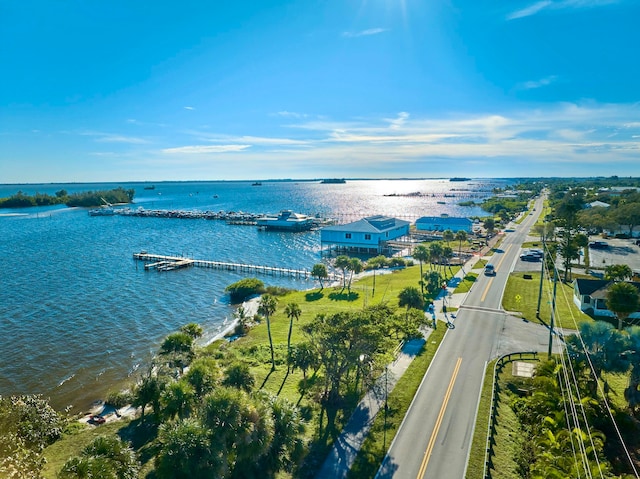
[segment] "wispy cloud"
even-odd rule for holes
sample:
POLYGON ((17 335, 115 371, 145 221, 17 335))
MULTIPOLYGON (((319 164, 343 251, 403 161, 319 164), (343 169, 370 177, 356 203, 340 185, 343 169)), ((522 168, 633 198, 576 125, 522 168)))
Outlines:
POLYGON ((620 3, 621 0, 544 0, 540 0, 526 7, 510 13, 506 16, 507 21, 535 15, 545 10, 561 10, 584 9, 593 8, 613 4, 620 3))
POLYGON ((557 81, 558 77, 554 75, 552 75, 537 80, 533 80, 524 82, 517 86, 521 89, 529 90, 532 89, 536 89, 547 86, 557 81))
POLYGON ((401 128, 409 117, 409 113, 405 112, 400 112, 396 118, 388 120, 390 124, 390 128, 393 129, 397 129, 401 128))
POLYGON ((237 152, 245 150, 251 147, 251 145, 244 144, 228 144, 226 145, 192 145, 170 148, 163 149, 161 153, 168 154, 207 154, 214 153, 237 152))
POLYGON ((566 176, 587 174, 634 174, 640 152, 640 104, 599 104, 594 102, 566 103, 517 110, 439 115, 428 115, 405 111, 373 117, 361 117, 336 120, 309 114, 305 118, 285 115, 290 120, 283 126, 277 117, 268 125, 270 133, 230 135, 219 131, 201 130, 184 130, 168 137, 163 148, 150 148, 142 154, 132 144, 130 153, 119 151, 113 160, 125 158, 128 163, 141 168, 144 162, 171 171, 178 168, 188 177, 246 178, 250 171, 252 177, 275 178, 300 178, 331 175, 350 176, 419 176, 455 174, 453 163, 468 176, 494 175, 503 176, 566 176))
POLYGON ((195 108, 191 106, 184 106, 183 108, 187 110, 195 110, 195 108))
POLYGON ((79 135, 93 137, 95 142, 106 143, 115 143, 138 144, 148 144, 149 140, 143 138, 103 132, 93 131, 83 131, 78 133, 81 134, 79 135))
POLYGON ((519 10, 513 12, 507 15, 507 20, 512 20, 529 16, 534 15, 553 4, 552 0, 541 0, 529 6, 519 10))
POLYGON ((348 31, 342 33, 342 37, 353 38, 365 36, 377 35, 389 31, 389 29, 385 28, 372 28, 354 32, 348 31))

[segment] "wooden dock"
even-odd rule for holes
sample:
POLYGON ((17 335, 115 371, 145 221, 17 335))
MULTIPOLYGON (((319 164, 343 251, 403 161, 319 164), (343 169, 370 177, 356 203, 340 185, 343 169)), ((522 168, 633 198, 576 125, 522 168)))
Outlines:
MULTIPOLYGON (((286 276, 303 279, 307 279, 311 278, 311 272, 308 270, 303 270, 270 266, 245 264, 194 259, 177 256, 172 256, 153 254, 145 252, 133 253, 133 259, 146 262, 144 266, 145 270, 155 269, 158 271, 170 271, 193 266, 231 271, 243 272, 276 276, 286 276)), ((328 281, 337 281, 343 279, 340 275, 329 273, 328 281)))

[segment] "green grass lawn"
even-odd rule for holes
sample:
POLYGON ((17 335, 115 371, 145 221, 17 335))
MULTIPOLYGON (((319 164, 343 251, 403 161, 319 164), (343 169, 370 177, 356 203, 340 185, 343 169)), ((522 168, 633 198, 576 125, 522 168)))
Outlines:
MULTIPOLYGON (((294 323, 291 340, 292 346, 305 340, 301 327, 314 319, 318 313, 332 314, 342 311, 357 309, 381 303, 387 303, 394 308, 398 306, 398 294, 407 286, 419 287, 420 269, 417 264, 410 267, 365 277, 353 282, 350 292, 340 286, 306 291, 295 291, 279 297, 277 311, 271 318, 271 327, 277 366, 275 371, 271 372, 270 352, 265 320, 251 328, 249 334, 231 343, 218 341, 201 350, 199 354, 208 355, 218 359, 223 365, 239 360, 248 363, 255 378, 255 387, 269 392, 300 406, 309 408, 313 413, 306 432, 307 440, 317 436, 319 406, 307 396, 301 395, 300 386, 304 379, 301 371, 287 373, 286 361, 289 320, 284 313, 285 306, 292 302, 298 303, 302 311, 300 319, 294 323)), ((81 454, 82 449, 98 436, 107 433, 118 433, 124 437, 132 434, 129 421, 119 421, 96 427, 83 428, 67 435, 44 451, 47 462, 44 478, 53 479, 67 459, 81 454)), ((144 457, 141 477, 153 477, 153 463, 148 442, 140 442, 136 449, 144 457)), ((336 428, 341 429, 349 417, 359 398, 355 397, 347 398, 345 410, 336 418, 336 428)), ((314 449, 317 457, 323 457, 331 443, 331 435, 324 444, 316 444, 314 449)), ((430 360, 437 345, 415 359, 413 368, 420 367, 421 361, 430 360)), ((416 374, 421 379, 423 372, 409 372, 404 375, 418 381, 416 374)), ((398 389, 398 395, 412 394, 404 385, 398 389)), ((453 267, 446 273, 455 274, 460 267, 453 267)), ((433 335, 439 345, 440 332, 433 335)), ((278 477, 289 477, 282 474, 278 477)))
POLYGON ((467 273, 462 281, 458 285, 455 289, 453 293, 464 293, 468 292, 475 283, 477 279, 478 275, 477 273, 467 273))
MULTIPOLYGON (((506 286, 503 298, 503 308, 508 311, 521 313, 522 318, 535 323, 549 324, 550 318, 553 285, 552 281, 544 280, 540 312, 541 319, 536 318, 536 310, 538 301, 540 281, 540 272, 523 273, 519 272, 511 274, 506 286), (525 274, 530 275, 532 279, 524 279, 525 274)), ((570 329, 574 329, 582 323, 593 321, 590 317, 579 310, 573 302, 573 286, 559 281, 557 285, 555 326, 570 329)))

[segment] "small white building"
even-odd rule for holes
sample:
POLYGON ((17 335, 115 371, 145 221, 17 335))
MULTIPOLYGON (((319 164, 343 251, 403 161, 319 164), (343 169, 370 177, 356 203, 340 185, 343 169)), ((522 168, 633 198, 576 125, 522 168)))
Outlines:
POLYGON ((435 231, 442 232, 448 230, 455 232, 462 230, 468 233, 472 233, 473 229, 473 223, 469 218, 461 217, 439 216, 425 216, 416 220, 416 230, 421 231, 435 231))
POLYGON ((358 221, 347 224, 326 227, 321 229, 321 243, 342 250, 360 253, 381 253, 387 249, 387 242, 400 238, 409 234, 410 222, 390 217, 377 215, 364 218, 358 221))

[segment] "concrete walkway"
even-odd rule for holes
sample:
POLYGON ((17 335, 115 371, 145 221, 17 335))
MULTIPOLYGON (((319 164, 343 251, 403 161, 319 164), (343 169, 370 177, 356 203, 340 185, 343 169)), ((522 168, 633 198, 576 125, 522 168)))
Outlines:
MULTIPOLYGON (((387 366, 386 374, 381 376, 371 390, 367 392, 355 410, 340 436, 336 440, 321 469, 316 477, 326 479, 346 478, 359 450, 364 442, 378 412, 384 408, 386 396, 390 393, 425 343, 425 339, 415 339, 407 342, 402 349, 396 360, 387 366)), ((425 338, 431 333, 430 328, 426 333, 425 338)))
MULTIPOLYGON (((386 375, 382 375, 371 390, 365 394, 352 415, 340 436, 336 439, 316 478, 321 479, 338 479, 346 477, 364 441, 377 414, 384 406, 386 395, 391 392, 402 375, 407 369, 415 357, 421 350, 432 330, 428 328, 423 328, 424 339, 411 340, 405 344, 397 359, 387 367, 386 375)), ((478 260, 479 256, 474 256, 468 260, 453 278, 448 281, 446 292, 444 288, 434 303, 438 327, 446 327, 447 322, 455 319, 455 314, 442 313, 442 305, 446 304, 448 308, 453 307, 458 308, 463 301, 467 293, 451 294, 455 288, 478 260)), ((486 249, 491 249, 491 243, 486 249)))

